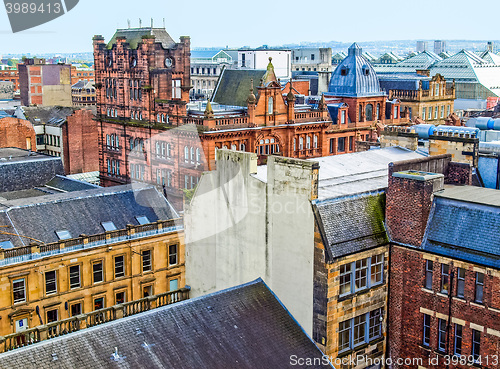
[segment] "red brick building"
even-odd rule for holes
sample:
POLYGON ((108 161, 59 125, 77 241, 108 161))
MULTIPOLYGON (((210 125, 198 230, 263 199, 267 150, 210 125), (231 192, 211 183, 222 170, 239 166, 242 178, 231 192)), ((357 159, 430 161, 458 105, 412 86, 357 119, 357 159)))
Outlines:
POLYGON ((94 36, 94 49, 100 152, 100 169, 101 183, 106 186, 127 183, 133 180, 151 182, 163 187, 173 203, 178 206, 182 193, 179 189, 191 189, 196 186, 202 171, 213 169, 215 164, 215 150, 222 148, 256 152, 263 163, 266 155, 278 153, 285 156, 300 158, 317 157, 355 151, 355 141, 374 138, 375 123, 379 122, 402 123, 398 101, 387 102, 373 70, 354 44, 345 63, 353 66, 349 73, 340 72, 337 81, 331 82, 332 90, 327 99, 322 98, 316 106, 296 104, 294 93, 289 93, 283 98, 281 85, 275 74, 271 60, 266 71, 246 71, 224 70, 221 75, 212 100, 226 107, 213 109, 209 102, 204 110, 188 110, 190 83, 190 37, 182 37, 177 44, 163 28, 148 28, 118 29, 109 43, 105 44, 102 36, 94 36), (337 83, 343 86, 343 90, 335 89, 337 83), (256 96, 252 79, 256 82, 256 96), (248 78, 249 74, 255 74, 255 78, 248 78))
POLYGON ((500 195, 498 191, 470 186, 471 168, 469 164, 452 163, 449 154, 417 161, 397 163, 390 167, 386 209, 386 225, 391 239, 390 280, 388 328, 389 358, 408 360, 393 364, 393 368, 464 368, 474 366, 485 368, 500 368, 500 320, 500 237, 496 230, 500 225, 500 195), (461 186, 451 186, 447 183, 461 184, 461 186))
POLYGON ((14 147, 29 150, 36 151, 36 136, 35 131, 32 125, 29 121, 12 117, 6 117, 1 119, 0 120, 0 147, 14 147))
POLYGON ((5 69, 0 70, 0 81, 9 81, 13 83, 14 85, 14 91, 19 91, 20 87, 19 86, 19 75, 17 67, 8 67, 5 69))

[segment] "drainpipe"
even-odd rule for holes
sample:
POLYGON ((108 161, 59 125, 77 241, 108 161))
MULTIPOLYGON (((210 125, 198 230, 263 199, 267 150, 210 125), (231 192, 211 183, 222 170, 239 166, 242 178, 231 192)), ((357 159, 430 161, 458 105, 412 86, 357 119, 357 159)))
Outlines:
MULTIPOLYGON (((454 272, 453 270, 450 274, 450 278, 449 293, 448 321, 447 330, 447 347, 446 352, 449 357, 450 353, 450 336, 452 320, 452 304, 453 288, 454 272)), ((446 367, 449 368, 449 362, 446 367)), ((452 264, 451 268, 454 265, 452 264)))

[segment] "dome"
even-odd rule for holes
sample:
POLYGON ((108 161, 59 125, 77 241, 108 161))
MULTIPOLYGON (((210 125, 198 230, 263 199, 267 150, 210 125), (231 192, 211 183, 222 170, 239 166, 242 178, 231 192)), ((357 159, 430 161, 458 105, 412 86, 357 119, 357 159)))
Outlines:
POLYGON ((336 96, 354 97, 375 96, 383 96, 384 94, 380 88, 380 84, 377 75, 369 61, 362 55, 362 49, 355 43, 349 46, 348 55, 337 67, 332 74, 329 86, 329 94, 336 96))

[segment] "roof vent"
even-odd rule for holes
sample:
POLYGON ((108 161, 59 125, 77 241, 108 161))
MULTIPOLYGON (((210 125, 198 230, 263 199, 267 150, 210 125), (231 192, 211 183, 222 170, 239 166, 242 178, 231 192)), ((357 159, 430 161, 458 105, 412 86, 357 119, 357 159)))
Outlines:
POLYGON ((115 346, 115 350, 114 352, 111 356, 111 358, 112 360, 117 362, 122 360, 126 358, 126 356, 123 356, 119 355, 118 350, 117 346, 116 348, 115 346))
POLYGON ((56 353, 54 353, 50 356, 52 356, 52 361, 57 361, 58 359, 58 357, 56 353))

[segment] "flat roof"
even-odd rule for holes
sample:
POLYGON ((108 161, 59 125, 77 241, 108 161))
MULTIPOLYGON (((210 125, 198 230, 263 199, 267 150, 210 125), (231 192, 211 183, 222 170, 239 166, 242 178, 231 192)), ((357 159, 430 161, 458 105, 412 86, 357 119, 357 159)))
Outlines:
POLYGON ((435 193, 435 196, 460 201, 473 203, 493 206, 500 207, 500 190, 493 189, 473 186, 463 186, 445 185, 445 190, 435 193))

